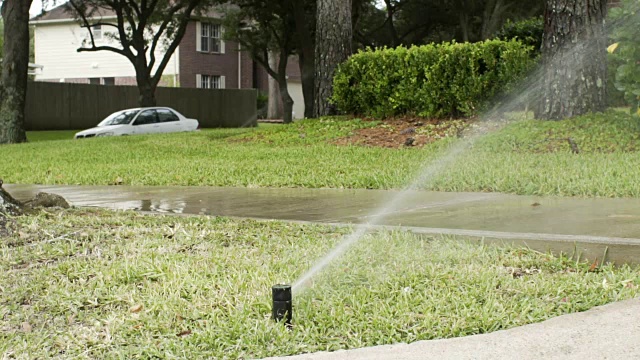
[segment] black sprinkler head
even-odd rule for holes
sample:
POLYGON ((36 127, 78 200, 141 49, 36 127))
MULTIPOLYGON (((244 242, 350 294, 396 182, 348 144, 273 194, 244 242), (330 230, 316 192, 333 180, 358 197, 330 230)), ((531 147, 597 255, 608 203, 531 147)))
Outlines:
POLYGON ((292 318, 292 289, 291 285, 283 285, 279 284, 272 287, 272 297, 273 301, 272 314, 274 321, 279 322, 283 320, 287 326, 291 326, 292 318))

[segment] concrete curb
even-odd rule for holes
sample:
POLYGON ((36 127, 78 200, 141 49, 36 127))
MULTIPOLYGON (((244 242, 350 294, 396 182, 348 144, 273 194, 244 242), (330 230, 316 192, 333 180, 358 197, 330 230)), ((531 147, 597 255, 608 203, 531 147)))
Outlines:
POLYGON ((290 360, 335 360, 340 359, 359 360, 402 359, 406 360, 439 359, 512 359, 528 360, 551 359, 640 359, 640 299, 634 299, 593 308, 586 312, 564 315, 539 323, 496 332, 459 338, 424 341, 407 344, 398 344, 332 352, 323 352, 280 358, 290 360))

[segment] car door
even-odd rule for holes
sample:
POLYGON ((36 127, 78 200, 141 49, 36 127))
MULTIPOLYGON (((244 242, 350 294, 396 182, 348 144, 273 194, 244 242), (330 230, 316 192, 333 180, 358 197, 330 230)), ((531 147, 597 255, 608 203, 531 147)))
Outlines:
POLYGON ((158 116, 160 127, 160 132, 166 133, 184 131, 182 124, 179 118, 175 113, 168 109, 157 109, 156 112, 158 116))
POLYGON ((133 123, 134 134, 148 134, 157 133, 161 132, 160 125, 156 111, 157 110, 150 109, 148 110, 144 110, 138 115, 133 123))

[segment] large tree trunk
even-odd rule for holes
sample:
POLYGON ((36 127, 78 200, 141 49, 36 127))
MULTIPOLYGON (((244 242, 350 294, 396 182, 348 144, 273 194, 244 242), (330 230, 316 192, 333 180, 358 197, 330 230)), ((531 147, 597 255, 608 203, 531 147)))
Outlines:
MULTIPOLYGON (((268 96, 267 119, 281 119, 283 116, 283 104, 281 100, 280 86, 278 80, 273 77, 274 76, 269 76, 268 81, 268 96)), ((268 54, 268 64, 271 69, 278 69, 278 55, 274 52, 270 51, 268 54)))
POLYGON ((157 87, 157 83, 147 72, 146 66, 144 66, 144 69, 137 69, 137 82, 139 93, 139 105, 142 107, 153 107, 157 105, 157 103, 155 95, 155 91, 157 87))
POLYGON ((317 9, 316 43, 315 56, 316 60, 315 97, 315 116, 332 115, 336 113, 335 107, 328 102, 333 92, 333 78, 338 65, 348 59, 352 52, 352 24, 351 11, 352 7, 351 0, 318 0, 317 9))
POLYGON ((544 72, 542 80, 541 98, 536 107, 536 118, 558 120, 591 112, 606 110, 606 87, 607 79, 605 19, 607 11, 607 0, 547 0, 544 19, 545 25, 542 50, 544 72))
POLYGON ((315 64, 314 57, 309 58, 305 55, 301 54, 299 60, 300 64, 301 78, 303 95, 305 107, 304 116, 306 118, 313 118, 314 114, 315 98, 314 99, 315 89, 315 64))
POLYGON ((29 52, 29 9, 33 0, 5 0, 2 4, 1 12, 4 24, 4 40, 2 68, 0 79, 0 144, 27 142, 24 124, 24 119, 28 74, 29 52))
POLYGON ((298 47, 299 61, 299 66, 301 73, 301 78, 303 94, 305 106, 304 118, 312 118, 314 115, 315 72, 315 42, 310 29, 312 27, 308 24, 308 20, 307 12, 305 8, 305 1, 299 0, 293 0, 294 15, 298 47))

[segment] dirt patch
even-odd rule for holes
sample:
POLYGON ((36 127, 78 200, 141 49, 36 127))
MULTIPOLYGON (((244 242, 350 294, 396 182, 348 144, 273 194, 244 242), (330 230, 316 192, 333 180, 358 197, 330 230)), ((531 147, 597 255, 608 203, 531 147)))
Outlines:
POLYGON ((416 117, 405 117, 383 120, 381 124, 375 127, 355 130, 352 135, 337 140, 332 143, 339 145, 357 145, 390 148, 421 147, 447 137, 462 137, 464 130, 468 128, 474 121, 474 119, 428 119, 416 117))

